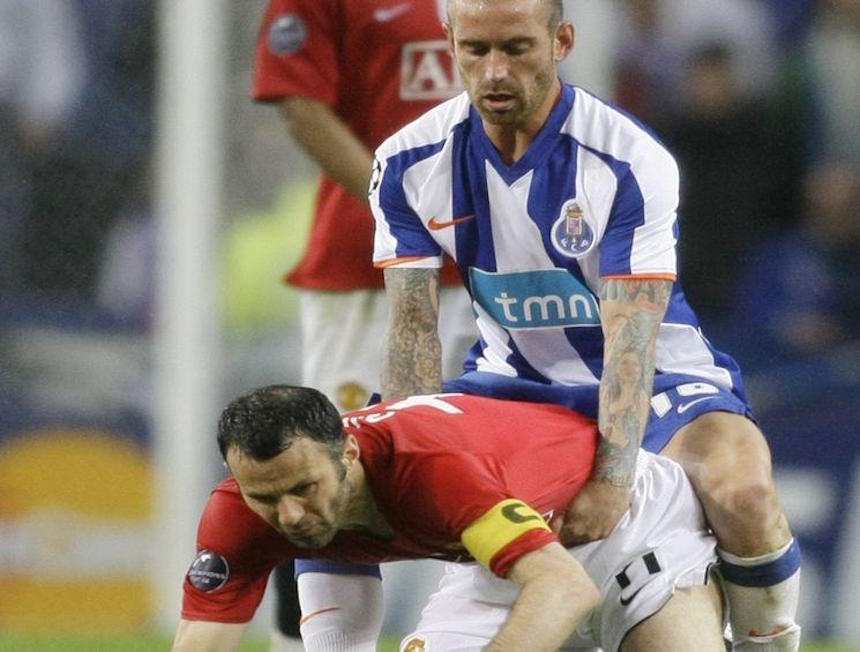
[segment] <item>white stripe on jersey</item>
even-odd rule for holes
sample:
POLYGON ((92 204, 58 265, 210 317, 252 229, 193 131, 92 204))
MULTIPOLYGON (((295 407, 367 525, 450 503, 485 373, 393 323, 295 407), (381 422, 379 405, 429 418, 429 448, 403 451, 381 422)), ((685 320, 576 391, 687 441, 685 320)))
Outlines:
POLYGON ((524 209, 530 192, 533 172, 529 171, 510 186, 503 180, 489 161, 485 161, 485 167, 490 208, 490 219, 497 272, 512 272, 531 271, 537 269, 554 269, 555 265, 543 247, 541 234, 537 226, 524 209))

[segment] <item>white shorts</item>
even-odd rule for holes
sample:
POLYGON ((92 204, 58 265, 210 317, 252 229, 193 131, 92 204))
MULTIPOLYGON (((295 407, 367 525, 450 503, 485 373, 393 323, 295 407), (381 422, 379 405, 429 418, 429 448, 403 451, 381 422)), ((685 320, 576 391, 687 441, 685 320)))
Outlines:
MULTIPOLYGON (((384 290, 363 290, 340 292, 302 290, 300 294, 300 305, 302 340, 302 383, 320 390, 333 401, 340 411, 358 409, 365 405, 372 392, 380 391, 381 357, 387 322, 388 306, 384 290)), ((468 293, 461 287, 448 287, 441 290, 439 328, 443 357, 443 378, 452 378, 462 373, 463 360, 468 349, 478 337, 468 293)))
MULTIPOLYGON (((660 609, 671 597, 676 588, 707 584, 710 566, 715 562, 716 541, 707 528, 699 501, 681 467, 671 460, 640 451, 632 505, 610 536, 605 539, 569 549, 601 589, 601 601, 589 618, 580 623, 574 635, 562 650, 601 647, 605 652, 617 652, 627 632, 660 609)), ((486 568, 476 563, 448 565, 437 592, 430 598, 415 632, 404 639, 400 652, 478 651, 486 646, 501 628, 519 592, 519 587, 514 582, 496 577, 486 568)))

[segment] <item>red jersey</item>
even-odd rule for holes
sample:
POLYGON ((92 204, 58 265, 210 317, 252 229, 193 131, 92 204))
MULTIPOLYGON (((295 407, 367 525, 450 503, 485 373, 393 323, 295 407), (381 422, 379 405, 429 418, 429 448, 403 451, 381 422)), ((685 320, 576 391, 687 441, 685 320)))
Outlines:
MULTIPOLYGON (((272 0, 265 15, 256 49, 253 96, 258 101, 275 101, 291 96, 312 98, 330 105, 371 152, 390 135, 438 103, 460 91, 456 69, 440 26, 446 2, 437 0, 272 0)), ((383 287, 382 273, 372 266, 374 220, 366 203, 354 197, 323 172, 318 193, 314 223, 304 258, 286 279, 299 287, 328 290, 346 290, 383 287)), ((462 284, 451 263, 443 272, 443 282, 452 285, 462 284)))
POLYGON ((248 508, 233 478, 223 481, 212 493, 198 529, 198 555, 184 582, 183 619, 246 623, 261 601, 270 570, 286 558, 327 559, 344 562, 369 563, 428 557, 450 560, 477 559, 503 577, 520 556, 557 540, 546 522, 568 504, 592 473, 598 438, 596 422, 558 406, 513 402, 455 394, 416 397, 347 414, 344 418, 345 430, 357 438, 367 481, 378 507, 396 534, 393 540, 381 540, 355 530, 340 530, 330 544, 316 551, 297 548, 248 508))

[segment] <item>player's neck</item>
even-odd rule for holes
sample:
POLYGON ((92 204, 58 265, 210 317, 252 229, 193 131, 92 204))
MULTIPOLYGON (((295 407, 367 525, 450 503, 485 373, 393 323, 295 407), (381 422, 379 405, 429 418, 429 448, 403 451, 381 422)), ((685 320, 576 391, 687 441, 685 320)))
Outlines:
POLYGON ((351 485, 351 496, 346 515, 345 522, 341 529, 363 530, 378 538, 387 539, 394 538, 394 532, 378 507, 368 484, 363 466, 359 460, 351 467, 348 479, 351 485))
POLYGON ((496 148, 505 164, 509 166, 513 165, 523 157, 561 98, 562 88, 560 80, 556 77, 555 81, 541 105, 524 124, 511 124, 513 125, 483 123, 484 130, 487 136, 496 148))

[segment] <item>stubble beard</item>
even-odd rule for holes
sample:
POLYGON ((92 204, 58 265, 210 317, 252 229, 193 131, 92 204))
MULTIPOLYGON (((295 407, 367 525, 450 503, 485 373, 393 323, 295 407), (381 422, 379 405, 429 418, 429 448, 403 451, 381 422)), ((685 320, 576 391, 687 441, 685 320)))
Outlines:
POLYGON ((341 480, 336 494, 329 503, 329 511, 332 520, 321 520, 319 524, 320 530, 311 538, 298 540, 290 539, 293 544, 303 549, 317 550, 330 544, 340 530, 343 524, 347 510, 353 494, 352 487, 344 469, 339 475, 341 480))
MULTIPOLYGON (((514 91, 504 88, 498 90, 510 94, 514 99, 514 104, 511 109, 504 111, 494 111, 486 107, 472 95, 472 101, 484 121, 495 126, 504 126, 519 127, 525 125, 543 104, 551 88, 555 72, 554 68, 549 71, 541 71, 535 75, 531 94, 522 88, 514 91)), ((481 95, 485 92, 478 90, 481 95)))

